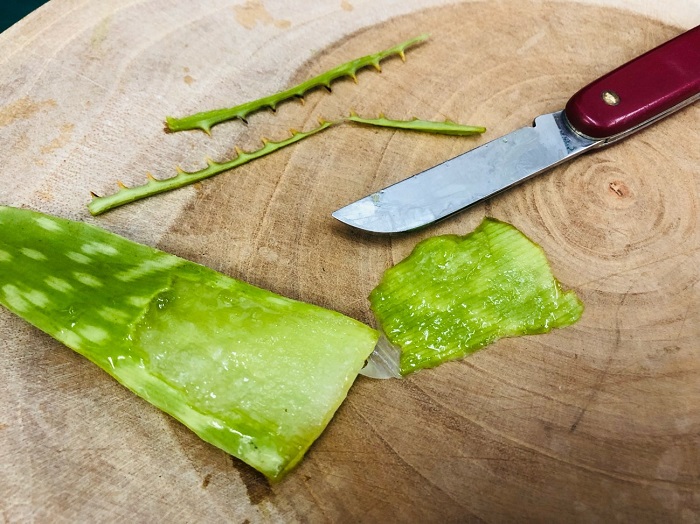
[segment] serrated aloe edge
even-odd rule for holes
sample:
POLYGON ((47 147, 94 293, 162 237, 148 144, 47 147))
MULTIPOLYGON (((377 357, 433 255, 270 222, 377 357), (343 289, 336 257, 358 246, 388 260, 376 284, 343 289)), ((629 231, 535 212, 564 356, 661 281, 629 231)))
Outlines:
POLYGON ((272 141, 262 138, 263 146, 255 151, 247 152, 236 147, 236 157, 228 161, 222 162, 216 162, 207 158, 207 167, 193 172, 188 172, 178 168, 176 176, 164 179, 157 179, 148 173, 146 184, 128 187, 119 181, 117 192, 110 195, 99 196, 92 192, 92 199, 87 207, 92 215, 98 215, 117 207, 165 192, 184 187, 230 170, 289 146, 330 127, 334 123, 321 120, 319 126, 311 130, 303 132, 291 129, 289 138, 279 141, 272 141))
POLYGON ((564 291, 553 275, 543 250, 510 224, 487 218, 471 233, 464 236, 447 235, 428 238, 417 245, 409 256, 385 272, 379 284, 370 294, 371 306, 383 334, 394 349, 399 351, 398 372, 403 375, 463 357, 501 338, 542 333, 572 324, 579 319, 584 306, 573 291, 564 291))
POLYGON ((245 120, 248 115, 265 108, 275 109, 282 102, 296 97, 301 98, 311 90, 322 87, 331 88, 331 82, 343 77, 350 77, 357 82, 357 72, 361 69, 371 66, 381 72, 380 62, 388 57, 398 56, 405 61, 405 52, 408 48, 416 45, 428 39, 429 35, 423 34, 384 50, 355 59, 335 67, 319 75, 283 91, 231 107, 206 111, 183 117, 166 117, 166 131, 174 132, 199 129, 209 134, 212 127, 223 122, 235 119, 245 120))
POLYGON ((402 120, 388 119, 384 114, 380 114, 377 118, 363 118, 353 112, 345 119, 350 122, 359 124, 397 129, 457 136, 470 136, 485 133, 486 127, 461 124, 448 119, 444 121, 437 121, 425 120, 414 117, 409 120, 402 120))
POLYGON ((180 421, 206 441, 243 460, 273 481, 280 480, 300 459, 329 422, 374 347, 379 333, 363 324, 336 312, 286 298, 231 278, 200 265, 136 243, 93 226, 22 209, 0 206, 0 304, 99 366, 133 392, 180 421))

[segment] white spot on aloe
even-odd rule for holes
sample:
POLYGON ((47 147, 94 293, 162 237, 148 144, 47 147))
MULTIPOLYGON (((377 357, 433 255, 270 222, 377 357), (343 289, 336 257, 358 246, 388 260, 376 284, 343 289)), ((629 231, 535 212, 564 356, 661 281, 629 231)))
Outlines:
POLYGON ((8 285, 3 286, 2 290, 5 296, 5 300, 8 305, 12 308, 18 311, 25 311, 30 308, 30 304, 25 299, 22 295, 22 292, 15 286, 11 284, 6 284, 8 285))
POLYGON ((72 285, 65 280, 54 276, 50 276, 45 279, 46 285, 58 291, 63 292, 68 292, 74 289, 72 285))
POLYGON ((35 222, 41 227, 47 231, 58 232, 62 231, 62 227, 60 225, 50 218, 45 216, 35 218, 35 222))
POLYGON ((145 307, 150 301, 150 297, 132 296, 127 299, 128 303, 134 306, 139 307, 145 307))
POLYGON ((131 315, 124 311, 108 306, 106 306, 97 311, 99 316, 106 320, 111 322, 120 323, 127 322, 131 317, 131 315))
POLYGON ((113 256, 118 254, 118 250, 112 246, 108 244, 100 242, 92 242, 83 245, 81 249, 84 253, 89 254, 101 254, 113 256))
POLYGON ((82 264, 88 264, 93 261, 92 260, 91 258, 83 254, 71 251, 66 253, 66 256, 75 262, 82 264))
POLYGON ((80 335, 72 331, 65 330, 61 330, 56 336, 57 340, 74 349, 80 349, 82 345, 83 339, 80 335))
POLYGON ((283 306, 291 306, 293 305, 291 301, 287 299, 280 297, 276 297, 272 296, 267 298, 267 301, 273 304, 283 306))
POLYGON ((21 248, 20 251, 25 256, 34 260, 41 261, 47 260, 47 256, 37 250, 29 248, 21 248))
POLYGON ((12 255, 6 251, 0 250, 0 262, 10 262, 12 259, 12 255))
POLYGON ((24 297, 35 306, 42 308, 47 306, 50 304, 50 300, 47 295, 42 292, 38 290, 32 290, 25 293, 24 297))
POLYGON ((179 265, 182 261, 176 257, 170 256, 158 257, 160 258, 144 261, 138 266, 126 271, 119 273, 115 275, 117 279, 127 282, 132 281, 155 271, 169 269, 179 265))
POLYGON ((74 278, 83 284, 92 287, 101 287, 104 285, 102 281, 96 277, 92 275, 86 273, 78 272, 73 273, 74 278))
POLYGON ((94 343, 100 343, 105 341, 109 337, 109 333, 104 329, 96 326, 87 325, 82 327, 77 330, 80 335, 86 339, 94 343))

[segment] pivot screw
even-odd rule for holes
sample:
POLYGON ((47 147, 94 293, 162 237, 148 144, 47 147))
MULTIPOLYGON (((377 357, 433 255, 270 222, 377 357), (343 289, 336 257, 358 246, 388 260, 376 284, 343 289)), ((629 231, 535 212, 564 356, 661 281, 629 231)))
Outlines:
POLYGON ((607 90, 602 93, 601 97, 606 104, 612 106, 617 106, 620 102, 620 98, 618 94, 611 90, 607 90))

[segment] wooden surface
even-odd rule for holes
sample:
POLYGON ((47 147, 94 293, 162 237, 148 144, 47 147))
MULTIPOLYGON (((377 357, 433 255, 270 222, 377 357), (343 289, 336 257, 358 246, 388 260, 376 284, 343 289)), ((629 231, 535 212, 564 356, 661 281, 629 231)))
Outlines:
POLYGON ((403 258, 420 238, 441 233, 467 233, 487 214, 511 222, 543 246, 560 281, 578 292, 588 308, 578 325, 549 335, 505 340, 465 360, 396 381, 358 380, 330 426, 287 480, 273 488, 248 467, 203 442, 178 423, 132 395, 91 364, 4 310, 0 313, 0 515, 5 522, 259 522, 672 521, 698 522, 700 511, 700 105, 693 106, 618 145, 581 158, 425 231, 395 238, 365 236, 335 224, 329 213, 346 203, 562 107, 570 94, 598 75, 700 22, 698 2, 593 1, 585 3, 502 0, 483 2, 401 1, 276 1, 54 0, 0 36, 0 203, 25 206, 97 224, 277 292, 372 322, 366 297, 385 268, 403 258), (120 179, 129 185, 143 181, 147 170, 160 177, 202 165, 204 157, 230 158, 235 144, 252 150, 261 135, 282 139, 290 127, 309 129, 319 116, 335 118, 353 109, 366 116, 446 118, 489 127, 484 138, 440 137, 352 127, 338 127, 229 174, 92 219, 84 208, 90 191, 109 193, 120 179), (350 59, 387 47, 425 31, 433 35, 429 42, 408 52, 407 61, 387 60, 381 73, 362 71, 358 83, 337 81, 332 94, 320 91, 268 113, 216 127, 211 138, 197 132, 167 135, 162 130, 163 117, 238 103, 272 93, 350 59))

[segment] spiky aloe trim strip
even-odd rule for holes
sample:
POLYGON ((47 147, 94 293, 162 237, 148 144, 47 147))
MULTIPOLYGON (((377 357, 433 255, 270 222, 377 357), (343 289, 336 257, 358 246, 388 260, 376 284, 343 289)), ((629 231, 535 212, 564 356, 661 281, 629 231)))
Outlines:
POLYGON ((118 181, 119 189, 116 193, 106 196, 98 196, 93 193, 93 198, 87 207, 92 215, 98 215, 120 206, 161 193, 189 185, 211 177, 272 153, 330 127, 334 122, 322 121, 318 127, 309 131, 303 132, 291 130, 291 136, 284 140, 276 142, 263 138, 263 147, 255 151, 247 152, 236 147, 237 156, 231 160, 221 163, 208 159, 206 168, 193 172, 187 172, 178 167, 176 176, 165 179, 157 179, 149 174, 147 183, 139 186, 127 187, 122 183, 118 181))
POLYGON ((398 56, 405 61, 405 50, 410 47, 422 42, 429 38, 426 33, 385 50, 356 59, 347 62, 284 91, 232 107, 203 112, 179 118, 171 117, 166 117, 166 129, 171 132, 200 129, 209 134, 212 127, 222 122, 238 118, 244 121, 249 114, 264 108, 268 107, 274 110, 279 103, 294 97, 302 98, 308 92, 316 88, 325 87, 329 89, 332 82, 340 77, 350 77, 357 82, 356 74, 361 69, 371 65, 381 72, 380 62, 384 59, 393 56, 398 56))
POLYGON ((410 120, 395 120, 386 118, 384 114, 380 114, 378 118, 371 119, 358 116, 354 111, 345 119, 349 121, 360 124, 392 128, 439 134, 459 136, 470 136, 483 133, 487 130, 485 127, 460 124, 450 120, 446 120, 442 122, 436 121, 421 120, 416 117, 410 120))

